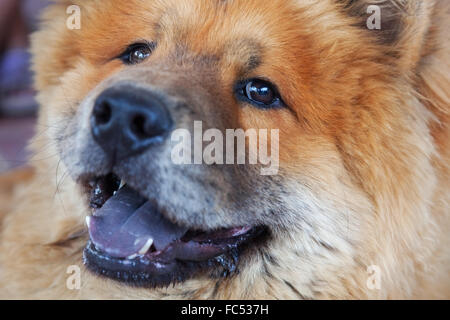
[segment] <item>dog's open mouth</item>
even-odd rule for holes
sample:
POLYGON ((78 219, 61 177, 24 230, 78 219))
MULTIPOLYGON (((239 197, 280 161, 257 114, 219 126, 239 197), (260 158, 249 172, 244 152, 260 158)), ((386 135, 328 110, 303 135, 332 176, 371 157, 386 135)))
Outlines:
POLYGON ((263 228, 259 227, 245 226, 209 231, 193 230, 169 221, 158 209, 156 204, 142 196, 115 176, 110 174, 91 183, 91 195, 90 202, 95 211, 92 216, 87 217, 87 223, 89 230, 90 240, 84 252, 84 260, 88 268, 105 276, 137 285, 149 285, 153 286, 166 285, 174 281, 182 281, 204 269, 216 265, 222 268, 220 273, 225 274, 235 271, 238 257, 243 245, 249 243, 263 233, 263 228))

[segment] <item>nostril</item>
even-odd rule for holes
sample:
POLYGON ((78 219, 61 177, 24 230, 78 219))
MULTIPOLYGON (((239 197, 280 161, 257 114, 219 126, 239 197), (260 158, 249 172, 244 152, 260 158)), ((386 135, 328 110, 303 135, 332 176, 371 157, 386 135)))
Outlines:
POLYGON ((144 138, 148 137, 148 134, 146 128, 146 117, 143 115, 137 115, 132 119, 131 124, 131 130, 136 136, 140 138, 144 138))
POLYGON ((157 115, 150 112, 148 113, 139 113, 135 114, 131 120, 130 127, 132 133, 140 140, 144 140, 158 136, 164 133, 165 129, 161 126, 164 119, 158 119, 157 115))
POLYGON ((100 125, 110 122, 112 114, 112 112, 111 108, 109 104, 105 102, 98 104, 94 107, 93 114, 95 118, 96 123, 100 125))

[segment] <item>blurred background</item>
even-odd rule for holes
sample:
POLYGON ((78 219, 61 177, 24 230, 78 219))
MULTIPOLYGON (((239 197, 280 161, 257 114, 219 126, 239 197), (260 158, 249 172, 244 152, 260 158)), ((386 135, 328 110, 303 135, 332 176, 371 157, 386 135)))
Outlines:
POLYGON ((33 134, 34 130, 37 107, 32 86, 33 75, 30 69, 29 35, 37 29, 40 13, 51 2, 48 0, 0 0, 0 174, 7 171, 25 165, 27 158, 26 144, 33 134))

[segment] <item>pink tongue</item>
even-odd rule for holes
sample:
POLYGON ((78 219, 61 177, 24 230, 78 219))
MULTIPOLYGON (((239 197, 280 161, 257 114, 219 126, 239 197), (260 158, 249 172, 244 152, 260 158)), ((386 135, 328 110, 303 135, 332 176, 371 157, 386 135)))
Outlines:
POLYGON ((112 197, 88 221, 88 226, 91 240, 97 249, 102 251, 113 257, 123 258, 137 254, 147 244, 153 240, 153 244, 157 250, 162 250, 167 247, 170 243, 180 238, 187 232, 187 228, 177 226, 162 216, 152 203, 141 197, 137 192, 126 186, 121 189, 112 197))

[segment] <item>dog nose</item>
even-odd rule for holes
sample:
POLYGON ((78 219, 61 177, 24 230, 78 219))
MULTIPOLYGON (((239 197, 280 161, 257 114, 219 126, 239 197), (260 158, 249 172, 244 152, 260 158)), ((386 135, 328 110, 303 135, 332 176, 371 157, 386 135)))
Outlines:
POLYGON ((149 91, 144 89, 129 87, 122 88, 112 88, 108 89, 98 96, 95 102, 91 117, 91 127, 93 136, 96 141, 102 148, 114 161, 123 159, 142 152, 151 146, 164 141, 166 135, 172 129, 173 123, 172 119, 165 105, 149 91))

